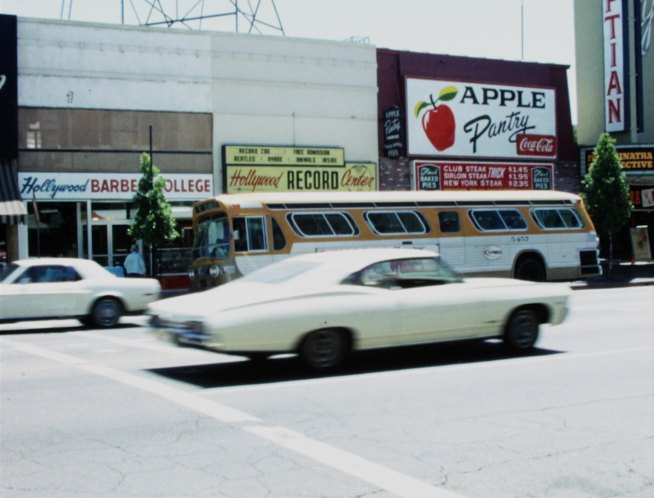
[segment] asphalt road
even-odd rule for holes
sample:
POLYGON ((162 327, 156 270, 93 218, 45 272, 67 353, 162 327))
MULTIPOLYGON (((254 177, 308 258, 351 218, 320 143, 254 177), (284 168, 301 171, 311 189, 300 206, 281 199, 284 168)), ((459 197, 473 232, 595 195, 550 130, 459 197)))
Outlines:
POLYGON ((232 497, 237 498, 340 497, 651 497, 654 489, 654 286, 576 291, 569 320, 561 326, 544 328, 537 350, 529 356, 508 357, 498 343, 455 344, 359 354, 342 370, 325 376, 308 375, 292 357, 260 363, 158 343, 140 327, 141 317, 125 321, 119 329, 85 330, 75 320, 0 326, 0 495, 4 497, 232 497))

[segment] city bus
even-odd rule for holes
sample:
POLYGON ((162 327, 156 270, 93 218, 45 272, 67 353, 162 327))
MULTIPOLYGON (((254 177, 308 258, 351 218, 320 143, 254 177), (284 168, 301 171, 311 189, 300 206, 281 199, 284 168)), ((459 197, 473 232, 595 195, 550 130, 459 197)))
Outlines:
POLYGON ((405 191, 223 194, 195 203, 193 207, 193 230, 192 267, 190 271, 192 290, 202 290, 230 281, 268 264, 293 255, 310 252, 365 247, 414 247, 434 250, 462 274, 472 276, 501 276, 536 281, 584 279, 601 273, 597 234, 579 196, 564 192, 539 190, 523 191, 405 191))

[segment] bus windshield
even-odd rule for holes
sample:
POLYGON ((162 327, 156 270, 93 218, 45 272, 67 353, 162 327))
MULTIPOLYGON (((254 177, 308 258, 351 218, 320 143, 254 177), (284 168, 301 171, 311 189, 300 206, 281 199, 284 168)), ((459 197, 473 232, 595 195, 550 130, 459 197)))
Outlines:
POLYGON ((205 257, 225 257, 229 255, 230 249, 230 234, 228 218, 225 213, 221 213, 203 219, 198 222, 195 231, 193 249, 193 259, 205 257))

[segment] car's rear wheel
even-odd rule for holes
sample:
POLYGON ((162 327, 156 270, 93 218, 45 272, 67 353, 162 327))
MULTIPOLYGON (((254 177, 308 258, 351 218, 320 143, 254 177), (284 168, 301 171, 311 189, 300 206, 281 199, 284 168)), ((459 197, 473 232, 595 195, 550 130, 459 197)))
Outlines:
POLYGON ((332 368, 342 362, 348 351, 348 343, 346 335, 341 331, 333 329, 325 329, 312 332, 305 337, 300 346, 299 351, 299 355, 304 364, 313 369, 322 370, 332 368))
POLYGON ((99 327, 103 327, 103 328, 116 326, 122 314, 122 307, 119 301, 113 298, 107 298, 102 298, 95 302, 91 311, 91 318, 93 323, 99 327))
POLYGON ((539 321, 535 312, 530 309, 523 308, 515 311, 509 319, 505 328, 504 337, 504 342, 511 350, 519 352, 531 349, 535 344, 539 335, 539 321))

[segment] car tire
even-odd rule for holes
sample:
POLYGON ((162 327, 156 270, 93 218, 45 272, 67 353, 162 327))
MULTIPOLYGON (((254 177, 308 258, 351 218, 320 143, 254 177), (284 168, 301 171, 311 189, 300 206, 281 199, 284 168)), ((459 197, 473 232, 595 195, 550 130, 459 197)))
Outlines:
POLYGON ((506 325, 504 335, 504 342, 510 350, 518 352, 525 351, 533 348, 539 337, 539 330, 540 324, 535 312, 529 309, 519 309, 512 314, 506 325))
POLYGON ((299 351, 299 355, 304 364, 310 368, 316 370, 323 370, 333 368, 342 362, 346 355, 348 347, 345 334, 337 330, 331 329, 325 329, 312 332, 305 337, 300 346, 299 351))
POLYGON ((113 327, 118 323, 122 314, 122 307, 119 301, 113 298, 102 298, 95 302, 91 311, 91 319, 94 324, 102 328, 113 327))

